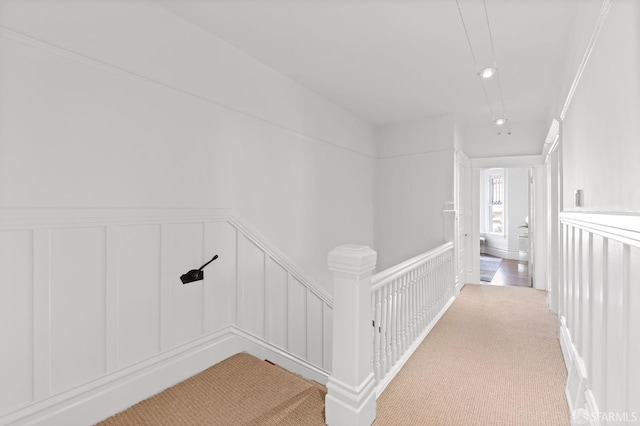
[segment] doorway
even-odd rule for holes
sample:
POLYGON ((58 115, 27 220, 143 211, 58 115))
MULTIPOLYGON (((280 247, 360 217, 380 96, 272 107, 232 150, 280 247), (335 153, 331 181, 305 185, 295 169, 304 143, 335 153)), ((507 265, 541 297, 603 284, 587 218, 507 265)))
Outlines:
POLYGON ((531 286, 531 275, 529 265, 531 248, 529 219, 531 214, 532 171, 530 167, 493 167, 479 170, 477 183, 478 199, 479 258, 480 282, 484 284, 523 286, 531 286))

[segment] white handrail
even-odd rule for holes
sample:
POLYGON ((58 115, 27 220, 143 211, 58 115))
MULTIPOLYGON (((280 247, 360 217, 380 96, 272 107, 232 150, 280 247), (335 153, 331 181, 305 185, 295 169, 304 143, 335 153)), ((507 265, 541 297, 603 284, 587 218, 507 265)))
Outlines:
POLYGON ((372 285, 371 292, 377 290, 389 282, 395 279, 413 267, 429 259, 445 252, 454 246, 452 242, 448 242, 424 253, 409 259, 401 263, 388 268, 372 276, 372 285))

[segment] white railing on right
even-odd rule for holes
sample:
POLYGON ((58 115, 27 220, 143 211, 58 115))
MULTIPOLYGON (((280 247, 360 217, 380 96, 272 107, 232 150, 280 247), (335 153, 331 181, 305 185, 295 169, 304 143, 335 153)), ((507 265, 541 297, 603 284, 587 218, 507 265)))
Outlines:
POLYGON ((325 412, 326 423, 330 426, 355 425, 371 425, 376 417, 376 400, 454 300, 456 292, 454 244, 449 242, 373 276, 378 254, 367 246, 353 245, 339 246, 328 254, 328 267, 334 273, 333 288, 333 326, 332 371, 328 379, 325 412))
POLYGON ((373 332, 372 340, 373 344, 372 365, 378 396, 389 382, 424 338, 453 296, 455 292, 453 243, 449 242, 438 247, 374 275, 371 280, 371 301, 373 332))

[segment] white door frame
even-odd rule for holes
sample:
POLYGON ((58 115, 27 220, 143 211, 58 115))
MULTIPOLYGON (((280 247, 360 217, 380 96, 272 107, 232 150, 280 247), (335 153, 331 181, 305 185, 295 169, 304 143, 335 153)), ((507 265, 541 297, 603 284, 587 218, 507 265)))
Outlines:
POLYGON ((470 248, 472 224, 473 212, 471 205, 472 192, 471 177, 471 163, 469 159, 462 151, 456 150, 455 155, 454 174, 455 178, 454 191, 456 230, 455 228, 456 248, 456 274, 458 278, 458 289, 467 283, 471 282, 473 273, 471 253, 474 251, 469 249, 470 248))
POLYGON ((562 269, 561 253, 562 241, 562 234, 560 227, 559 215, 562 210, 563 202, 563 188, 562 167, 561 120, 553 120, 544 147, 545 156, 544 161, 547 178, 546 187, 547 211, 547 259, 548 273, 547 288, 549 292, 549 305, 552 312, 559 314, 563 301, 562 294, 560 288, 562 269))
MULTIPOLYGON (((534 273, 534 288, 549 290, 549 304, 551 311, 557 314, 562 309, 563 297, 560 287, 562 272, 561 250, 563 237, 560 228, 559 216, 563 207, 562 141, 561 119, 554 119, 544 144, 542 155, 482 158, 471 159, 471 205, 472 217, 467 247, 479 247, 480 229, 479 224, 480 202, 480 170, 491 168, 532 167, 534 179, 539 185, 533 194, 536 211, 531 217, 537 218, 533 228, 534 248, 537 258, 534 273)), ((470 283, 480 283, 479 250, 469 250, 471 272, 468 278, 470 283)))
MULTIPOLYGON (((497 168, 530 167, 541 166, 544 164, 542 155, 528 155, 526 156, 498 157, 492 157, 471 159, 472 174, 471 221, 469 240, 469 247, 479 247, 480 235, 480 222, 479 218, 480 212, 480 169, 497 168)), ((479 250, 470 250, 470 260, 471 270, 469 282, 473 283, 480 284, 480 257, 479 250)))

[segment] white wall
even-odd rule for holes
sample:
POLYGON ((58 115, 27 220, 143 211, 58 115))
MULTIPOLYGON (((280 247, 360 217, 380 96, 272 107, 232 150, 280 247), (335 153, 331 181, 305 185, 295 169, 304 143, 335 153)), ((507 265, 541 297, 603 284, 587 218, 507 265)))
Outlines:
POLYGON ((379 131, 376 185, 376 248, 378 252, 378 270, 382 270, 435 247, 445 242, 443 212, 445 202, 453 202, 454 168, 454 124, 451 116, 442 116, 434 118, 381 127, 379 131))
MULTIPOLYGON (((640 156, 640 124, 637 119, 640 114, 640 3, 629 0, 612 1, 585 1, 576 17, 566 51, 567 63, 561 100, 555 113, 562 121, 559 153, 554 153, 548 164, 555 180, 553 159, 560 157, 563 198, 560 202, 560 237, 562 253, 558 294, 558 313, 561 323, 561 341, 569 372, 567 395, 571 410, 586 409, 595 418, 604 414, 608 416, 602 424, 618 424, 613 419, 637 422, 640 411, 640 370, 639 365, 640 349, 637 314, 640 310, 637 267, 640 247, 638 215, 640 211, 640 197, 638 160, 640 156), (584 207, 574 207, 573 196, 576 189, 584 190, 584 207), (577 67, 584 56, 583 68, 577 67), (607 212, 611 215, 592 212, 607 212)), ((549 241, 553 247, 559 241, 549 241)))
MULTIPOLYGON (((579 84, 563 122, 563 151, 564 209, 578 211, 623 212, 640 212, 640 170, 638 166, 640 158, 640 123, 638 119, 640 113, 640 56, 638 42, 640 38, 640 3, 627 0, 614 2, 579 84), (584 194, 584 208, 574 208, 573 196, 577 189, 582 189, 584 194)), ((570 46, 580 52, 584 52, 584 46, 570 46)))
POLYGON ((326 290, 330 291, 330 278, 326 265, 326 255, 334 246, 348 242, 373 245, 374 130, 371 126, 151 1, 125 2, 35 2, 2 1, 0 9, 0 207, 123 207, 132 208, 233 207, 326 290))

